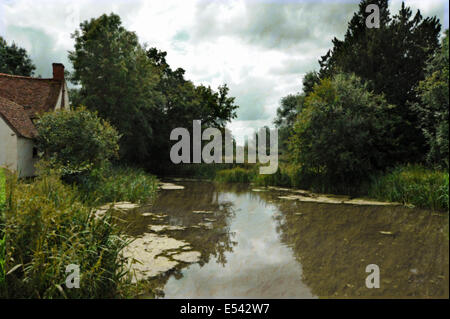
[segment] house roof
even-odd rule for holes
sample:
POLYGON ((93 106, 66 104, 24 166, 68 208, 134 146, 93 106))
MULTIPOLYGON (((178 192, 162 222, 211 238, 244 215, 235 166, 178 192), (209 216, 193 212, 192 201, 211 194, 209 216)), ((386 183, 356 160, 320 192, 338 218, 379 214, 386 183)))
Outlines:
POLYGON ((53 110, 57 102, 62 85, 64 85, 64 81, 53 79, 44 79, 20 76, 6 74, 0 73, 0 96, 21 105, 30 118, 35 118, 37 114, 53 110))
POLYGON ((11 128, 14 132, 20 136, 27 138, 33 138, 37 136, 37 131, 35 127, 27 113, 24 108, 20 105, 12 101, 2 97, 0 97, 0 116, 11 128))

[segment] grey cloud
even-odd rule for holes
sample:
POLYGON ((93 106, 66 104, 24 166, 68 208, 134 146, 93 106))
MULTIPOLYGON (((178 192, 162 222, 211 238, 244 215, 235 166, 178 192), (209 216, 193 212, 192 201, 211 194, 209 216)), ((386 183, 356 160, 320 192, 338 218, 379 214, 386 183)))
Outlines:
POLYGON ((236 97, 235 103, 241 107, 237 111, 238 119, 245 121, 263 120, 267 119, 271 116, 265 112, 264 108, 274 95, 274 84, 271 80, 258 78, 249 76, 241 84, 227 82, 230 88, 230 95, 236 97))
POLYGON ((274 75, 282 75, 299 74, 303 74, 310 71, 318 70, 319 66, 318 61, 318 56, 313 56, 305 58, 289 58, 281 61, 281 66, 274 67, 269 70, 270 73, 274 75))
POLYGON ((221 12, 226 12, 228 4, 215 2, 207 4, 203 2, 198 5, 194 35, 196 41, 207 41, 220 35, 231 36, 237 36, 247 43, 265 48, 273 49, 296 50, 300 47, 312 49, 330 45, 330 41, 334 35, 342 35, 345 31, 347 23, 357 8, 357 3, 327 3, 323 2, 315 3, 246 3, 244 12, 240 16, 236 16, 232 19, 228 19, 224 23, 217 15, 221 12))
POLYGON ((16 26, 8 26, 6 30, 6 39, 10 42, 15 42, 20 46, 24 46, 29 48, 28 52, 33 62, 36 66, 35 74, 47 78, 52 77, 52 63, 57 62, 63 64, 70 69, 70 64, 67 55, 67 51, 62 48, 56 47, 54 38, 49 34, 42 30, 37 28, 16 26))

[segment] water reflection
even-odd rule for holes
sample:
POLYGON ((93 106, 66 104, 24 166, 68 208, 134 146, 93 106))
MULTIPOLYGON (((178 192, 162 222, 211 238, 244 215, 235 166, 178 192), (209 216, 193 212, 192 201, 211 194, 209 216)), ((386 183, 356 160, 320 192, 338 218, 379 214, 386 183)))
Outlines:
POLYGON ((217 185, 199 182, 176 182, 185 186, 184 190, 162 190, 155 204, 142 210, 167 215, 163 220, 156 221, 143 217, 140 211, 125 216, 129 234, 136 236, 148 231, 149 223, 189 227, 185 230, 167 231, 168 236, 188 241, 194 250, 201 252, 201 262, 193 264, 181 264, 176 270, 157 279, 166 298, 293 298, 334 297, 448 297, 449 276, 448 265, 448 218, 442 215, 426 211, 397 207, 363 206, 307 203, 279 199, 281 192, 273 191, 255 192, 243 185, 217 185), (381 288, 368 290, 365 285, 365 267, 369 264, 377 264, 381 271, 381 288), (211 214, 196 214, 192 211, 207 211, 211 214), (211 227, 197 227, 206 223, 211 227))
POLYGON ((415 210, 402 207, 387 207, 317 204, 283 201, 278 206, 284 217, 278 219, 278 230, 284 243, 294 248, 295 256, 303 266, 303 278, 314 294, 325 297, 441 297, 448 298, 449 290, 449 244, 445 234, 448 217, 422 210, 415 210), (365 282, 366 275, 365 269, 368 264, 377 264, 380 269, 380 289, 367 289, 365 282))

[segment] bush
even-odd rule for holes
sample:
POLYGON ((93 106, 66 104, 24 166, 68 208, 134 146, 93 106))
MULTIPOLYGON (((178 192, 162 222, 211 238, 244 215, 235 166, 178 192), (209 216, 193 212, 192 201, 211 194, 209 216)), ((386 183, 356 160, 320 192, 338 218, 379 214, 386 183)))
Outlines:
POLYGON ((405 204, 411 204, 418 207, 436 210, 449 210, 449 175, 448 171, 443 171, 428 169, 418 165, 399 167, 384 175, 375 177, 370 188, 369 195, 380 200, 385 200, 404 203, 405 204))
POLYGON ((387 104, 383 97, 372 93, 367 90, 367 85, 354 75, 339 74, 332 79, 322 80, 320 84, 315 86, 314 91, 306 98, 305 107, 299 115, 294 126, 294 131, 289 144, 293 163, 301 166, 301 174, 307 181, 312 175, 311 181, 321 181, 316 187, 323 188, 332 185, 350 185, 355 189, 366 180, 369 175, 391 165, 397 148, 396 141, 392 133, 398 119, 393 113, 395 106, 387 104))
POLYGON ((6 252, 6 291, 6 298, 117 298, 121 292, 121 282, 128 276, 125 262, 119 255, 126 242, 120 238, 117 229, 111 222, 111 218, 107 213, 103 219, 96 219, 89 208, 82 204, 75 189, 62 183, 58 176, 42 175, 29 185, 22 182, 8 181, 6 212, 6 244, 8 248, 6 252), (65 288, 66 268, 69 264, 80 265, 80 289, 65 288))
POLYGON ((61 167, 63 175, 77 174, 85 171, 91 168, 100 166, 106 161, 117 156, 119 147, 118 142, 120 137, 117 132, 108 122, 101 119, 95 114, 83 108, 77 108, 79 109, 68 111, 63 110, 44 114, 37 122, 38 136, 36 144, 39 150, 52 167, 61 167))

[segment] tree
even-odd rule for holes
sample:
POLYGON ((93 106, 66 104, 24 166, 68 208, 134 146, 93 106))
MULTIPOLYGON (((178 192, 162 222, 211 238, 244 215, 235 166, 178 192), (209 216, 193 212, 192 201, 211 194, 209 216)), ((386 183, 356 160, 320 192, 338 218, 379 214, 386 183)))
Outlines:
POLYGON ((418 117, 411 104, 418 101, 414 89, 425 76, 424 68, 427 57, 433 54, 439 47, 439 37, 441 26, 438 19, 434 17, 424 19, 418 10, 414 16, 411 10, 403 4, 398 14, 391 16, 387 0, 362 0, 357 11, 349 23, 347 31, 343 40, 333 39, 333 48, 319 61, 321 68, 319 73, 322 80, 340 72, 349 73, 354 73, 368 83, 368 88, 378 94, 384 94, 388 103, 397 105, 396 114, 401 116, 403 120, 396 129, 396 133, 401 139, 404 146, 403 152, 399 153, 399 157, 406 161, 419 159, 417 155, 426 152, 423 134, 417 127, 418 117), (364 11, 369 3, 377 4, 380 9, 380 28, 366 28, 366 18, 368 14, 364 11))
POLYGON ((0 73, 4 73, 13 75, 28 76, 33 76, 36 68, 29 57, 25 49, 18 47, 14 42, 12 45, 8 45, 6 41, 0 36, 0 73))
POLYGON ((420 127, 423 131, 429 146, 429 151, 427 155, 427 160, 430 164, 437 165, 448 168, 449 166, 449 31, 446 30, 445 36, 442 40, 441 50, 437 51, 435 55, 429 60, 425 68, 426 76, 425 80, 421 81, 417 89, 420 100, 415 106, 419 114, 420 123, 420 127))
POLYGON ((288 141, 289 137, 292 133, 293 127, 296 120, 297 116, 301 111, 303 107, 305 98, 305 94, 289 94, 281 99, 280 105, 277 109, 277 113, 276 117, 274 121, 275 126, 278 130, 279 144, 279 148, 282 153, 285 153, 288 149, 288 141))
POLYGON ((398 146, 397 141, 393 134, 393 128, 400 119, 391 115, 396 107, 387 103, 383 96, 371 93, 361 79, 354 75, 337 74, 333 79, 325 79, 315 86, 314 90, 305 100, 305 106, 300 113, 294 126, 294 132, 289 142, 290 153, 294 163, 300 164, 304 175, 315 175, 323 178, 322 182, 332 185, 349 185, 356 186, 367 179, 371 173, 385 168, 392 163, 391 157, 395 157, 395 153, 398 146))
POLYGON ((235 110, 239 107, 234 104, 234 98, 228 96, 229 88, 225 85, 219 86, 218 93, 211 88, 203 85, 196 86, 190 81, 184 78, 185 71, 181 68, 177 68, 174 72, 166 60, 167 53, 151 47, 147 52, 147 56, 158 69, 161 74, 157 89, 164 97, 163 107, 155 110, 153 116, 154 124, 158 129, 154 137, 153 149, 157 149, 160 156, 156 158, 152 161, 152 167, 163 171, 169 159, 171 143, 168 138, 172 129, 179 127, 183 127, 191 130, 193 120, 202 120, 202 127, 214 127, 224 131, 227 122, 236 117, 235 110))
POLYGON ((38 150, 43 154, 43 158, 53 166, 63 170, 63 175, 77 174, 95 167, 99 167, 104 163, 117 156, 119 148, 118 143, 120 137, 116 130, 106 121, 100 118, 94 113, 89 111, 84 108, 79 108, 71 111, 64 110, 46 113, 40 117, 37 123, 38 137, 36 143, 38 150))
POLYGON ((302 82, 303 86, 303 92, 305 95, 309 95, 314 89, 314 86, 320 82, 320 78, 318 73, 316 71, 313 71, 306 73, 304 77, 302 82))
POLYGON ((147 57, 145 49, 138 43, 138 39, 135 33, 128 31, 122 26, 120 17, 114 14, 110 14, 81 23, 80 28, 72 36, 75 40, 75 50, 69 53, 69 58, 75 68, 72 78, 75 83, 81 84, 80 95, 82 103, 90 110, 97 111, 99 116, 110 121, 118 130, 122 136, 120 143, 120 157, 127 161, 138 164, 144 164, 151 154, 150 144, 153 134, 150 118, 153 109, 158 108, 164 98, 156 89, 159 79, 159 73, 147 57))
POLYGON ((92 110, 98 111, 99 116, 109 120, 123 136, 120 145, 121 157, 134 164, 154 169, 162 168, 169 161, 170 139, 170 131, 176 127, 191 128, 193 119, 201 119, 204 125, 220 127, 236 116, 234 98, 228 96, 228 89, 226 85, 219 87, 218 92, 213 91, 210 87, 197 86, 184 78, 185 71, 180 68, 173 70, 166 61, 167 53, 154 48, 147 49, 139 44, 136 34, 127 30, 123 27, 119 16, 112 14, 83 22, 73 36, 75 40, 75 50, 69 53, 69 58, 74 66, 73 81, 81 85, 80 93, 72 92, 78 101, 92 110))

